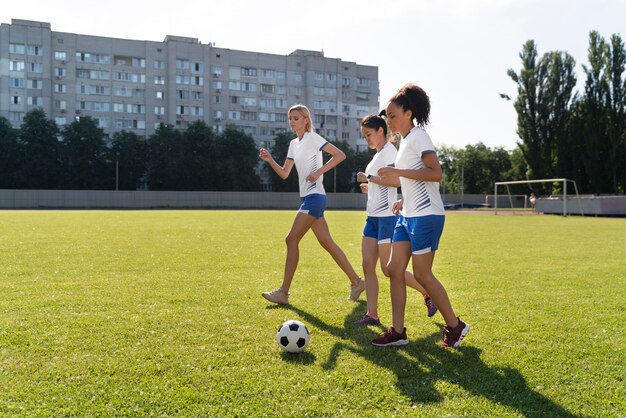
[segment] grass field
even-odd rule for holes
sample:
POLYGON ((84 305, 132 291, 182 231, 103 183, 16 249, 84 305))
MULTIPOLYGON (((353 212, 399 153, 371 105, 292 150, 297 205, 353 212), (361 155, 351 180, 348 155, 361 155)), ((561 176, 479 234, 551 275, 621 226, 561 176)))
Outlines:
MULTIPOLYGON (((458 351, 440 349, 442 317, 427 318, 420 296, 410 292, 407 308, 407 325, 410 344, 402 348, 377 348, 368 344, 383 328, 357 328, 350 324, 365 312, 365 302, 347 302, 349 282, 310 234, 301 243, 301 258, 288 307, 271 306, 259 294, 280 285, 285 252, 283 240, 295 211, 0 211, 0 415, 5 416, 373 416, 547 416, 626 416, 626 219, 546 216, 508 216, 449 214, 434 271, 446 286, 457 313, 473 327, 458 351), (305 321, 311 332, 311 343, 304 354, 283 354, 274 340, 277 327, 287 318, 305 321)), ((326 217, 336 240, 360 273, 360 238, 364 213, 329 211, 326 217)), ((380 315, 384 324, 391 322, 388 281, 381 277, 380 315)))

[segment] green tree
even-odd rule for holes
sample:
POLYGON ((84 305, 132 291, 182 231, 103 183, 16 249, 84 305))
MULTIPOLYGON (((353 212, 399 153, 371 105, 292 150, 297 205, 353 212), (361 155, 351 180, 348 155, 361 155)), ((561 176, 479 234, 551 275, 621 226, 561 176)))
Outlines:
POLYGON ((218 179, 219 175, 215 172, 216 168, 216 137, 211 128, 203 121, 194 121, 182 134, 182 143, 183 163, 179 171, 180 180, 183 185, 185 190, 217 190, 218 179))
POLYGON ((31 189, 56 189, 60 187, 61 175, 60 146, 58 138, 58 127, 54 121, 46 118, 44 111, 39 107, 26 113, 18 135, 24 154, 24 159, 20 167, 17 182, 20 188, 31 189))
POLYGON ((255 173, 255 168, 259 162, 258 153, 254 139, 250 136, 232 126, 228 126, 217 138, 216 145, 216 149, 215 180, 216 190, 223 191, 256 191, 260 190, 260 177, 255 173))
POLYGON ((10 122, 5 117, 0 117, 0 188, 11 189, 18 187, 18 173, 23 160, 23 151, 21 145, 18 140, 18 134, 17 130, 13 128, 10 122))
POLYGON ((626 79, 624 75, 626 64, 626 52, 623 41, 618 34, 614 34, 611 38, 610 46, 607 50, 607 66, 604 77, 607 79, 608 88, 607 107, 607 133, 609 141, 609 160, 612 184, 612 192, 617 193, 626 189, 626 184, 622 183, 620 188, 620 179, 626 179, 626 168, 623 162, 626 161, 626 79))
POLYGON ((62 178, 62 187, 66 189, 86 190, 84 189, 96 190, 115 189, 115 180, 108 157, 108 150, 104 138, 104 131, 98 127, 96 121, 90 117, 82 117, 63 127, 61 133, 63 140, 61 144, 62 178))
POLYGON ((117 175, 117 188, 120 190, 137 190, 141 183, 142 179, 146 173, 147 165, 147 154, 148 150, 147 143, 144 139, 139 137, 133 132, 123 130, 114 133, 112 139, 112 144, 109 158, 116 167, 117 175))
POLYGON ((570 153, 576 158, 577 166, 573 176, 583 192, 603 193, 624 191, 625 184, 621 179, 626 178, 626 170, 621 162, 626 158, 626 122, 625 118, 626 94, 626 83, 624 76, 626 61, 626 54, 623 43, 618 35, 613 35, 609 44, 596 31, 592 31, 589 36, 588 60, 590 64, 582 66, 586 76, 584 93, 573 109, 571 127, 572 141, 570 153))
MULTIPOLYGON (((324 189, 328 192, 336 192, 341 193, 352 192, 354 188, 354 176, 358 168, 356 158, 355 160, 356 153, 348 144, 345 140, 330 142, 335 146, 341 150, 346 154, 346 159, 343 161, 333 169, 324 174, 324 189)), ((323 152, 324 162, 328 161, 332 157, 328 154, 323 152)))
POLYGON ((566 175, 567 165, 565 160, 559 160, 559 155, 566 155, 568 144, 570 110, 575 98, 573 92, 576 82, 574 71, 575 61, 570 55, 564 52, 548 52, 539 59, 534 41, 528 40, 521 51, 522 68, 519 74, 512 69, 508 69, 508 75, 517 85, 518 96, 514 103, 518 116, 518 134, 522 142, 519 145, 529 169, 528 174, 530 179, 547 178, 566 175))
MULTIPOLYGON (((295 166, 288 178, 284 180, 278 176, 272 168, 266 163, 264 163, 263 169, 269 174, 272 187, 272 190, 278 192, 299 192, 298 176, 295 172, 295 166)), ((280 133, 274 139, 274 144, 270 150, 271 155, 280 166, 283 166, 286 158, 290 142, 294 137, 294 134, 290 133, 280 133)))
POLYGON ((148 182, 150 190, 179 190, 184 187, 179 181, 178 175, 180 167, 183 163, 183 150, 180 132, 169 125, 161 125, 149 139, 148 144, 148 160, 147 164, 148 178, 148 182))

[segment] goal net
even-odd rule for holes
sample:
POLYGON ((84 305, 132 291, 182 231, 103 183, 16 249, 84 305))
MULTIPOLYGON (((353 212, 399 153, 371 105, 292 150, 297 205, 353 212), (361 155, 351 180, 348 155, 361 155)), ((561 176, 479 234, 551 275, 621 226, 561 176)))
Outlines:
POLYGON ((555 179, 548 179, 526 180, 515 181, 495 182, 494 185, 494 212, 497 216, 498 210, 498 192, 500 186, 506 186, 507 194, 512 207, 513 203, 513 199, 509 189, 509 185, 531 184, 536 183, 562 183, 562 194, 561 196, 563 204, 563 216, 567 216, 568 212, 567 211, 568 200, 577 199, 579 206, 580 214, 584 216, 576 183, 574 180, 563 178, 559 178, 555 179), (568 197, 568 184, 572 183, 575 193, 575 197, 572 195, 568 197))

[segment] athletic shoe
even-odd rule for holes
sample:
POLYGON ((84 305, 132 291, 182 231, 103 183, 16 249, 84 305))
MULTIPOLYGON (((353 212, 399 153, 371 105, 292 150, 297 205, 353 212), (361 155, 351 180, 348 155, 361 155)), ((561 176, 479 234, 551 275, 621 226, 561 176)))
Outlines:
POLYGON ((437 313, 438 309, 430 297, 426 297, 425 299, 424 297, 424 302, 427 308, 428 313, 428 317, 432 317, 433 316, 437 313))
POLYGON ((263 291, 262 296, 269 301, 278 304, 288 304, 289 293, 285 293, 282 288, 278 288, 270 292, 264 292, 263 291))
POLYGON ((354 322, 353 321, 353 325, 380 325, 380 320, 374 318, 366 313, 367 314, 364 314, 362 318, 354 322))
POLYGON ((468 333, 470 329, 470 325, 463 322, 457 317, 459 324, 454 328, 450 328, 445 326, 443 330, 443 340, 440 347, 450 347, 455 348, 459 346, 462 340, 468 333))
POLYGON ((360 295, 365 289, 365 282, 363 279, 359 279, 359 283, 356 285, 351 285, 350 289, 349 300, 352 301, 357 301, 360 295))
POLYGON ((406 334, 406 327, 402 333, 396 332, 393 326, 388 328, 386 332, 373 340, 372 341, 373 346, 399 346, 408 345, 409 341, 406 334))

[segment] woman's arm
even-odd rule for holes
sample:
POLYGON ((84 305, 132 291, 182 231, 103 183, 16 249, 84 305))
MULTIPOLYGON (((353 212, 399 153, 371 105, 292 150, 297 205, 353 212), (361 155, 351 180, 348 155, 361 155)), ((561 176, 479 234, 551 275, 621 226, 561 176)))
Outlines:
POLYGON ((267 162, 282 179, 286 179, 289 175, 294 165, 294 161, 290 159, 286 159, 282 167, 275 161, 267 149, 261 147, 259 154, 259 156, 262 160, 267 162))
POLYGON ((404 177, 409 179, 421 181, 438 182, 442 180, 442 170, 438 159, 435 153, 427 153, 422 155, 422 159, 424 167, 420 169, 401 169, 394 167, 383 167, 377 171, 378 173, 383 179, 404 177))
POLYGON ((330 143, 328 143, 321 149, 331 155, 331 159, 327 161, 324 165, 308 175, 306 179, 307 181, 314 182, 323 174, 329 171, 335 167, 340 163, 346 159, 345 153, 335 146, 330 143))

